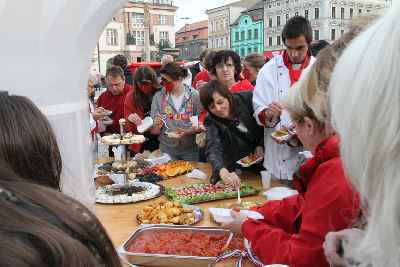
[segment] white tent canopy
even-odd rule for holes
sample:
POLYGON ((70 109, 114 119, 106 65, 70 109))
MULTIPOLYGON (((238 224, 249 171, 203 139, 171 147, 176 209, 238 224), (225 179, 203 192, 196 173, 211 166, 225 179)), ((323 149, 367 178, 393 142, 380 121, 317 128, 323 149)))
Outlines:
POLYGON ((43 111, 50 121, 56 134, 63 160, 62 187, 63 192, 73 197, 93 209, 94 205, 94 185, 91 176, 92 160, 90 150, 90 139, 88 109, 88 102, 86 88, 91 54, 101 33, 106 25, 127 0, 30 0, 26 1, 0 0, 0 30, 3 40, 0 51, 1 90, 5 90, 12 94, 28 96, 43 111))

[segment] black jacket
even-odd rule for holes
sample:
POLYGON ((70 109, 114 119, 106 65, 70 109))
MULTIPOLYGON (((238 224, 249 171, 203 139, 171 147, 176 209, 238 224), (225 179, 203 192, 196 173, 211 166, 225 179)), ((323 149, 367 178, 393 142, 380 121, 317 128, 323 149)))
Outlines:
POLYGON ((246 91, 235 94, 233 99, 234 113, 234 119, 230 120, 217 117, 210 113, 207 117, 205 121, 207 141, 206 152, 207 161, 211 163, 213 168, 213 173, 210 181, 215 184, 219 179, 220 181, 219 172, 223 167, 227 168, 232 172, 234 168, 235 162, 248 155, 254 153, 256 146, 263 146, 264 135, 264 131, 263 127, 259 126, 253 116, 254 111, 252 104, 252 97, 253 93, 250 91, 246 91), (242 131, 237 127, 240 122, 247 128, 247 132, 242 131))

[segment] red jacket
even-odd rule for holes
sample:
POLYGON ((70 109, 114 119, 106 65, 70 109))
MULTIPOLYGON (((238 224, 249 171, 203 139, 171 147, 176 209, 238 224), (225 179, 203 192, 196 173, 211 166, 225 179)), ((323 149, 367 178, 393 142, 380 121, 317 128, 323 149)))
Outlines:
POLYGON ((108 110, 112 111, 111 119, 113 120, 113 124, 106 127, 106 132, 111 133, 120 133, 119 120, 124 117, 124 108, 125 98, 128 93, 133 89, 129 84, 125 83, 125 86, 122 93, 119 95, 114 95, 110 92, 108 90, 102 93, 99 97, 97 101, 97 106, 102 107, 108 110))
POLYGON ((242 231, 244 235, 251 243, 251 247, 255 253, 264 264, 285 264, 291 267, 330 267, 324 256, 322 246, 326 234, 331 231, 338 231, 349 227, 356 221, 360 213, 358 196, 350 182, 346 179, 339 154, 339 142, 337 136, 331 136, 318 146, 314 157, 305 163, 294 176, 294 183, 299 194, 280 201, 269 201, 257 210, 264 215, 264 220, 253 220, 249 219, 242 224, 242 231))
MULTIPOLYGON (((137 133, 138 133, 136 124, 132 123, 128 120, 129 115, 135 113, 142 119, 144 119, 144 111, 142 107, 136 106, 133 102, 133 90, 131 90, 126 96, 124 106, 124 116, 126 120, 126 127, 128 132, 137 133)), ((141 148, 141 144, 134 144, 130 146, 131 150, 137 153, 139 153, 141 148)))
POLYGON ((234 84, 230 89, 231 92, 233 93, 237 93, 243 91, 252 90, 250 91, 254 90, 254 86, 251 83, 251 82, 245 79, 243 79, 234 84))
POLYGON ((197 74, 194 79, 192 83, 192 87, 196 89, 198 89, 197 86, 197 82, 200 81, 209 82, 211 79, 207 70, 204 70, 198 73, 197 74))

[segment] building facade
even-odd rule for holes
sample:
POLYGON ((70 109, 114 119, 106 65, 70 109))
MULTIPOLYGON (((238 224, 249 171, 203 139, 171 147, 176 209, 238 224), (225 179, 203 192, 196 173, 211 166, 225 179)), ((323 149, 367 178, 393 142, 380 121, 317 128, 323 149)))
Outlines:
POLYGON ((180 29, 175 33, 175 47, 180 49, 180 58, 184 60, 194 60, 198 59, 200 54, 203 50, 207 49, 208 43, 208 20, 197 22, 191 24, 187 24, 180 29))
POLYGON ((231 31, 230 29, 231 37, 231 49, 238 53, 242 58, 252 53, 263 53, 264 49, 264 1, 260 1, 254 6, 242 12, 240 16, 231 26, 231 31))
POLYGON ((382 0, 266 0, 264 8, 265 42, 265 51, 271 51, 284 49, 284 45, 281 39, 281 34, 283 27, 288 19, 296 15, 300 15, 309 19, 313 30, 313 40, 324 40, 331 42, 337 39, 343 35, 352 20, 358 16, 382 14, 390 5, 390 1, 382 0))
POLYGON ((244 11, 258 2, 260 0, 243 0, 227 5, 207 10, 206 13, 208 16, 208 47, 216 50, 223 49, 230 49, 231 45, 230 32, 230 25, 234 23, 240 15, 242 11, 244 11))
POLYGON ((118 54, 122 54, 126 56, 129 63, 146 60, 145 53, 146 36, 148 36, 149 48, 152 60, 156 59, 159 48, 168 47, 175 47, 174 24, 177 7, 173 5, 173 1, 169 0, 132 0, 125 5, 105 28, 98 41, 98 44, 93 54, 91 72, 99 72, 104 75, 107 68, 107 63, 113 57, 118 54))

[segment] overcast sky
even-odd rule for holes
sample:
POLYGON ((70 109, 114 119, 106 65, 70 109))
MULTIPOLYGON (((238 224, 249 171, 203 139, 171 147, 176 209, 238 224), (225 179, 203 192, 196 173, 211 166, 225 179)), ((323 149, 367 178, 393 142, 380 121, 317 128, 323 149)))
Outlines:
POLYGON ((175 23, 175 31, 179 30, 185 23, 191 23, 207 19, 207 15, 205 14, 205 10, 214 8, 238 1, 239 0, 175 0, 174 5, 178 7, 175 23), (187 20, 179 19, 187 17, 190 18, 187 20))

